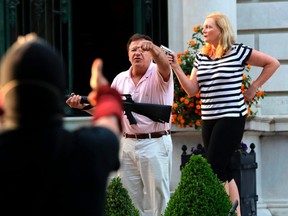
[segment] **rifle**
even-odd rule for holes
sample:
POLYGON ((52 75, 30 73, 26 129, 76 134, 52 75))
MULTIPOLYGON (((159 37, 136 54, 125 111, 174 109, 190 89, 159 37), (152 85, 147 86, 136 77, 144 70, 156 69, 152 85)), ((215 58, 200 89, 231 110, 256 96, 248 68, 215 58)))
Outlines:
MULTIPOLYGON (((169 122, 171 115, 172 106, 168 105, 153 104, 147 103, 138 103, 134 102, 131 96, 131 94, 123 94, 121 95, 126 97, 126 100, 123 100, 124 112, 128 119, 130 124, 137 124, 137 122, 132 113, 133 112, 137 113, 138 114, 143 115, 147 117, 156 122, 165 123, 165 122, 169 123, 169 122)), ((81 96, 81 100, 80 103, 89 103, 87 96, 81 96)), ((69 95, 65 95, 66 100, 71 96, 69 95)))

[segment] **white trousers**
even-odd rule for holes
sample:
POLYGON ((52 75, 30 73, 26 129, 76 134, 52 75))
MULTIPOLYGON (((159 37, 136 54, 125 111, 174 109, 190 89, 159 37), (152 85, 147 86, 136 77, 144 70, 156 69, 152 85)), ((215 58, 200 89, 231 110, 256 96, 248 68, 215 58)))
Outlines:
POLYGON ((159 216, 164 213, 165 209, 170 198, 170 182, 172 170, 172 151, 173 149, 171 135, 165 135, 159 138, 144 139, 124 138, 121 139, 121 146, 120 157, 121 165, 119 171, 119 176, 124 186, 127 190, 136 208, 139 209, 141 216, 146 216, 151 215, 151 210, 153 216, 159 216), (146 205, 150 207, 150 212, 145 209, 146 205), (144 205, 144 200, 151 203, 144 205))

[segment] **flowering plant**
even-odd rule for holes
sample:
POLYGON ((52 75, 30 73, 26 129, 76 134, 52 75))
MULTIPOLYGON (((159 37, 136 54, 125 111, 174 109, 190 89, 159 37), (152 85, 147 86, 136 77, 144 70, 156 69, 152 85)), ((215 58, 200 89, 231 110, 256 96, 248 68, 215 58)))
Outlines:
MULTIPOLYGON (((177 127, 181 128, 190 127, 194 127, 197 129, 201 129, 201 110, 200 91, 193 97, 189 97, 184 90, 180 84, 177 78, 174 73, 174 101, 172 109, 172 123, 177 125, 177 127)), ((203 29, 201 25, 199 25, 193 28, 194 32, 188 44, 188 48, 183 52, 177 54, 178 63, 188 78, 190 78, 191 71, 193 67, 193 63, 195 59, 196 55, 199 50, 204 44, 203 35, 202 31, 203 29)), ((245 101, 248 109, 248 116, 255 116, 257 112, 252 110, 251 108, 253 104, 257 104, 259 100, 264 98, 266 92, 258 90, 255 97, 252 102, 245 101)), ((245 68, 246 73, 243 74, 243 79, 241 88, 243 94, 251 85, 252 78, 248 74, 252 66, 248 65, 245 68)))

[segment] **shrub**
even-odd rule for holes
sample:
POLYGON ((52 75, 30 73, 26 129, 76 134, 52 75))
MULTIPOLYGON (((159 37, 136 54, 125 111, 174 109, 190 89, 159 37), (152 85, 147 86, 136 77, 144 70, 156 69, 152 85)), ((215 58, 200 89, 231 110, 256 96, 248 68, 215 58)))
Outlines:
POLYGON ((116 176, 109 182, 106 193, 105 215, 106 216, 140 216, 139 210, 135 207, 128 193, 128 192, 123 186, 120 178, 116 176))
POLYGON ((174 193, 171 197, 167 205, 167 207, 164 213, 164 216, 227 216, 232 206, 230 199, 225 190, 224 186, 213 172, 211 167, 203 156, 199 155, 192 155, 189 160, 183 168, 180 181, 174 193))

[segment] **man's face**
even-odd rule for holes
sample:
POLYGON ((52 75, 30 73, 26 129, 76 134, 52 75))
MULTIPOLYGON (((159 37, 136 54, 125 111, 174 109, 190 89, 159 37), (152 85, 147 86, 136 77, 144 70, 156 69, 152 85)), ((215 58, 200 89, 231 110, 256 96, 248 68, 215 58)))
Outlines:
POLYGON ((147 40, 142 39, 144 40, 139 40, 131 42, 130 46, 129 47, 129 53, 128 51, 129 60, 131 63, 133 67, 138 66, 142 67, 146 67, 148 68, 152 59, 151 56, 150 52, 146 51, 143 51, 141 48, 142 43, 147 40))

